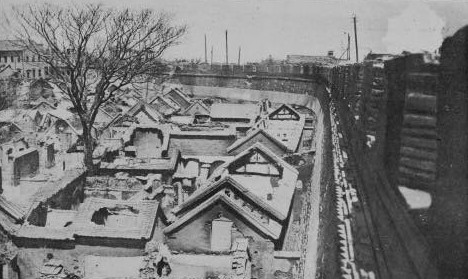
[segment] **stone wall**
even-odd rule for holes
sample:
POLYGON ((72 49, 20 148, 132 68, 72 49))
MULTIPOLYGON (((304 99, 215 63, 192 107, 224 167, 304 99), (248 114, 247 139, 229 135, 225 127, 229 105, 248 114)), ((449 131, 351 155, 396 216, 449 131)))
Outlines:
MULTIPOLYGON (((392 146, 395 150, 387 147, 386 154, 394 154, 400 158, 392 158, 397 165, 387 162, 387 166, 393 169, 392 180, 398 184, 431 192, 434 187, 436 171, 436 159, 438 154, 437 145, 438 136, 436 129, 436 109, 437 93, 439 89, 439 73, 438 64, 431 61, 424 61, 425 57, 421 55, 413 55, 407 57, 399 58, 400 61, 389 61, 388 64, 403 62, 405 64, 392 68, 397 72, 387 71, 388 75, 395 74, 399 76, 400 80, 404 85, 403 92, 393 91, 395 100, 389 99, 392 104, 397 103, 401 106, 388 109, 387 118, 389 122, 387 129, 387 135, 397 137, 400 144, 392 146)), ((393 86, 398 82, 390 79, 387 84, 393 86)))
MULTIPOLYGON (((360 64, 321 69, 314 77, 288 75, 284 76, 260 74, 253 75, 231 74, 216 74, 180 73, 175 76, 193 96, 214 96, 255 101, 262 98, 268 98, 272 101, 311 106, 317 104, 313 111, 326 123, 324 132, 330 135, 329 104, 330 100, 325 88, 329 87, 331 100, 335 104, 337 121, 341 129, 338 136, 350 159, 344 168, 357 192, 359 203, 355 210, 360 214, 350 216, 354 232, 358 237, 351 242, 359 248, 357 252, 361 266, 366 270, 375 271, 377 278, 437 278, 437 271, 432 261, 428 244, 408 211, 408 207, 398 190, 397 186, 403 181, 409 187, 432 191, 434 181, 419 180, 417 175, 403 178, 400 166, 408 163, 407 157, 412 159, 411 164, 424 167, 427 153, 417 153, 415 146, 408 154, 408 146, 402 144, 407 134, 419 132, 434 133, 434 122, 433 97, 437 92, 432 85, 438 84, 437 67, 432 61, 425 61, 422 55, 413 55, 382 63, 367 62, 360 64), (315 102, 306 100, 306 95, 315 97, 315 102), (405 155, 402 160, 400 155, 401 151, 405 155), (414 152, 420 156, 412 156, 414 152)), ((317 270, 310 266, 310 261, 304 261, 305 268, 299 267, 300 273, 310 275, 307 270, 317 270)), ((312 223, 311 227, 322 226, 324 217, 312 223)), ((437 149, 430 151, 430 158, 437 156, 437 149)), ((418 134, 417 138, 423 140, 426 134, 418 134)), ((315 206, 321 204, 319 200, 311 202, 315 206)), ((319 259, 324 255, 313 252, 319 259)), ((329 165, 318 161, 317 165, 329 165)), ((331 158, 328 152, 325 161, 331 158)), ((329 261, 339 260, 328 257, 329 261)), ((322 262, 318 265, 328 265, 322 262)))
POLYGON ((437 130, 439 138, 439 154, 437 162, 437 183, 434 189, 433 201, 430 211, 431 240, 433 247, 434 255, 438 261, 440 270, 446 278, 464 278, 468 272, 468 253, 467 244, 468 214, 468 157, 468 101, 467 97, 468 83, 468 28, 466 27, 445 40, 441 48, 441 61, 440 90, 437 99, 437 130))
POLYGON ((302 65, 298 64, 294 65, 290 64, 278 65, 221 65, 217 64, 209 65, 201 65, 191 64, 193 65, 178 66, 176 70, 176 74, 194 74, 211 75, 232 77, 233 76, 255 76, 262 77, 295 78, 306 78, 310 80, 318 80, 322 79, 324 70, 325 72, 327 68, 319 65, 302 65))
POLYGON ((367 146, 366 150, 384 166, 390 182, 396 187, 402 185, 407 187, 431 191, 434 186, 436 169, 435 164, 437 156, 436 107, 437 92, 439 87, 437 63, 420 54, 414 54, 393 59, 385 62, 366 62, 362 64, 337 67, 332 70, 330 85, 334 98, 343 105, 343 112, 357 131, 356 138, 362 146, 367 146))
MULTIPOLYGON (((332 101, 336 106, 337 122, 341 128, 339 132, 340 144, 345 149, 350 160, 345 167, 350 174, 351 182, 356 188, 360 202, 358 211, 363 213, 350 220, 354 226, 353 233, 359 236, 364 234, 366 226, 368 237, 353 239, 357 254, 361 250, 361 261, 368 270, 373 268, 369 264, 369 256, 374 258, 374 268, 379 278, 435 278, 438 274, 431 262, 428 243, 416 226, 415 221, 409 214, 407 206, 395 186, 389 183, 384 165, 384 156, 386 143, 387 115, 387 93, 383 90, 385 82, 384 68, 381 63, 368 62, 363 64, 337 68, 333 69, 330 80, 332 101), (372 251, 367 253, 365 247, 370 245, 372 251), (356 105, 351 101, 358 100, 356 105), (348 73, 354 71, 353 75, 348 73)), ((392 152, 399 152, 399 146, 392 152)))
MULTIPOLYGON (((248 94, 242 93, 237 89, 255 90, 261 92, 262 98, 266 98, 273 94, 270 92, 284 92, 307 95, 319 98, 323 97, 324 86, 323 83, 303 78, 290 78, 280 77, 258 76, 236 76, 214 75, 180 74, 174 76, 174 80, 179 82, 184 85, 184 92, 191 94, 196 94, 192 86, 198 87, 198 92, 202 88, 208 96, 208 94, 214 95, 219 92, 216 88, 222 87, 224 92, 229 91, 229 98, 249 100, 255 101, 255 97, 248 97, 248 94), (243 97, 239 96, 240 93, 243 97)), ((294 102, 283 97, 284 101, 276 101, 290 104, 294 102)), ((279 93, 277 98, 281 98, 279 93)))

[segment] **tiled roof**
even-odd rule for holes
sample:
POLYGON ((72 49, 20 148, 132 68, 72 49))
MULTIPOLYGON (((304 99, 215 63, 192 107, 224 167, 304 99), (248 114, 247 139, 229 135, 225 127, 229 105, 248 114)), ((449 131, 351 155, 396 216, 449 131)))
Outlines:
POLYGON ((59 228, 49 227, 43 227, 28 225, 24 225, 16 232, 15 237, 33 239, 37 239, 60 240, 72 240, 74 239, 73 235, 73 231, 68 227, 59 228))
POLYGON ((180 110, 180 106, 171 100, 170 100, 163 96, 159 95, 157 95, 154 99, 150 101, 150 104, 155 107, 158 111, 164 114, 170 114, 175 113, 175 112, 180 110))
MULTIPOLYGON (((210 113, 210 108, 209 108, 204 104, 202 100, 196 100, 188 107, 187 108, 183 113, 184 114, 189 114, 187 113, 193 114, 189 112, 197 106, 200 107, 203 112, 202 114, 204 114, 209 115, 210 113)), ((192 113, 195 114, 195 112, 192 113)))
POLYGON ((35 104, 32 109, 34 110, 39 108, 41 105, 45 105, 47 107, 51 110, 55 110, 56 108, 46 99, 42 97, 39 98, 39 99, 34 102, 35 104))
POLYGON ((170 135, 169 142, 169 152, 176 149, 180 150, 180 151, 183 156, 190 155, 204 155, 223 156, 228 155, 226 149, 236 140, 235 130, 227 130, 197 131, 179 131, 173 130, 170 135))
POLYGON ((30 198, 29 204, 37 204, 40 202, 45 202, 76 179, 85 173, 85 169, 72 169, 66 170, 62 178, 57 181, 51 183, 47 183, 36 192, 30 198))
POLYGON ((298 171, 292 166, 262 144, 258 142, 237 155, 231 160, 218 167, 210 176, 207 183, 208 185, 220 177, 227 176, 231 176, 240 184, 259 199, 273 208, 283 216, 287 216, 289 211, 298 177, 298 171), (262 175, 229 174, 229 167, 240 160, 249 155, 253 151, 258 151, 263 154, 275 163, 283 168, 282 175, 276 183, 280 185, 274 185, 270 177, 262 175), (272 193, 272 199, 267 199, 267 193, 272 193), (273 188, 275 189, 273 194, 273 188))
POLYGON ((258 129, 263 129, 273 137, 275 138, 283 144, 288 147, 291 152, 295 152, 298 148, 301 138, 303 130, 305 123, 305 119, 304 115, 300 115, 299 120, 281 120, 269 119, 268 117, 276 112, 279 109, 284 106, 291 110, 295 112, 295 110, 290 107, 286 105, 282 105, 280 108, 276 109, 269 113, 267 117, 264 117, 254 124, 247 132, 248 135, 254 132, 258 129))
POLYGON ((92 198, 88 198, 80 207, 74 223, 70 226, 74 231, 75 235, 80 236, 109 238, 132 239, 149 239, 151 238, 156 220, 159 203, 155 201, 146 200, 134 201, 127 201, 92 198), (110 208, 116 207, 117 206, 126 206, 131 207, 139 211, 136 215, 137 221, 137 225, 134 227, 122 227, 99 225, 96 224, 91 221, 93 214, 98 210, 105 207, 110 208))
POLYGON ((214 195, 193 209, 169 226, 164 229, 164 233, 170 233, 176 230, 183 225, 194 218, 199 214, 212 205, 217 202, 221 201, 228 206, 233 210, 240 215, 249 223, 254 226, 263 233, 269 237, 273 239, 279 239, 281 232, 282 226, 271 226, 267 224, 262 223, 254 217, 252 213, 236 203, 231 199, 225 196, 224 192, 219 192, 214 195))
POLYGON ((255 131, 250 133, 246 136, 242 138, 239 139, 230 146, 228 147, 227 152, 230 153, 242 145, 246 143, 257 135, 262 134, 276 144, 279 148, 284 150, 287 151, 288 147, 284 145, 281 141, 278 140, 263 129, 258 129, 255 131))
POLYGON ((22 222, 26 213, 24 209, 18 205, 12 202, 7 200, 5 197, 0 195, 0 210, 7 214, 11 217, 17 222, 22 222))
POLYGON ((279 220, 284 220, 287 216, 277 210, 265 201, 254 194, 241 184, 233 178, 229 176, 226 176, 218 181, 206 187, 199 188, 183 203, 172 211, 178 215, 192 208, 198 204, 203 200, 226 186, 231 186, 237 189, 241 193, 246 196, 250 200, 252 200, 255 204, 263 209, 279 220))
POLYGON ((258 105, 254 104, 232 104, 216 103, 211 106, 210 110, 210 114, 211 118, 218 119, 247 119, 249 120, 254 119, 258 115, 260 110, 258 105))
POLYGON ((185 95, 185 94, 181 89, 177 88, 172 88, 172 89, 165 93, 164 96, 164 97, 168 98, 174 102, 177 103, 179 107, 184 108, 188 107, 190 105, 191 99, 185 95), (175 98, 173 95, 177 96, 179 98, 175 98))
POLYGON ((14 234, 20 227, 21 225, 17 223, 17 221, 8 214, 2 211, 0 211, 0 228, 5 232, 10 234, 14 234))
POLYGON ((129 110, 122 114, 122 113, 119 114, 115 116, 113 120, 108 123, 104 128, 105 129, 116 124, 120 120, 124 117, 127 116, 135 117, 136 116, 142 111, 146 113, 155 123, 156 124, 159 120, 163 118, 163 115, 155 108, 151 105, 143 101, 139 100, 138 100, 136 104, 132 106, 129 110))
POLYGON ((223 129, 221 130, 202 130, 204 131, 190 130, 186 131, 174 130, 170 131, 170 136, 180 138, 202 137, 206 138, 211 137, 231 137, 236 135, 236 134, 235 130, 231 129, 223 129))
POLYGON ((214 177, 218 175, 221 175, 222 170, 220 169, 225 169, 231 164, 238 160, 239 160, 253 150, 257 149, 264 153, 273 160, 277 163, 283 167, 296 174, 298 174, 298 172, 296 168, 289 164, 261 143, 258 142, 253 145, 247 149, 233 157, 232 160, 229 161, 219 167, 211 177, 214 177))
POLYGON ((126 113, 127 115, 136 116, 139 111, 143 110, 149 114, 153 119, 153 120, 157 121, 162 118, 162 115, 153 107, 147 103, 143 102, 144 101, 139 100, 137 104, 135 104, 132 108, 128 109, 130 110, 126 113))

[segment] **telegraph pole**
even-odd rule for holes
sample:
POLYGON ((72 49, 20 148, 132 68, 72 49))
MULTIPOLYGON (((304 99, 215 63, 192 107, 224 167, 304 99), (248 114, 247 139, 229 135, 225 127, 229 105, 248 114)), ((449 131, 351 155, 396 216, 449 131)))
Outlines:
POLYGON ((228 59, 228 30, 225 31, 226 43, 226 64, 229 64, 228 59))
POLYGON ((213 46, 211 46, 211 58, 210 62, 212 63, 210 63, 212 66, 213 62, 213 46))
POLYGON ((350 60, 350 35, 351 34, 347 33, 348 40, 347 51, 347 60, 350 60))
POLYGON ((240 45, 239 47, 238 61, 238 65, 240 65, 241 50, 241 49, 240 45))
POLYGON ((356 20, 356 15, 353 15, 354 28, 355 42, 356 56, 356 60, 357 64, 359 62, 358 47, 357 35, 356 20))
POLYGON ((204 38, 205 40, 205 63, 207 63, 207 42, 206 33, 204 38))

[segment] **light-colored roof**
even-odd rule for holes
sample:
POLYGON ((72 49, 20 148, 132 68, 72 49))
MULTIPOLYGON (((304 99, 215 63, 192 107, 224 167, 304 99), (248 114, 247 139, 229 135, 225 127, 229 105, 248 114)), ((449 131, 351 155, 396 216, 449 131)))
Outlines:
POLYGON ((217 177, 230 176, 243 186, 250 192, 279 212, 280 212, 283 217, 288 215, 298 176, 298 171, 292 166, 262 144, 258 142, 237 155, 231 160, 218 167, 209 178, 207 184, 213 183, 217 177), (229 174, 229 166, 249 155, 251 152, 256 150, 270 158, 274 163, 282 167, 283 169, 282 175, 274 185, 272 180, 269 176, 257 175, 229 174), (272 199, 267 199, 268 194, 272 194, 272 199))
POLYGON ((282 227, 278 225, 277 226, 273 225, 276 222, 271 222, 268 224, 263 223, 255 217, 250 211, 236 203, 232 199, 227 197, 224 192, 218 192, 193 209, 169 226, 164 229, 164 233, 170 233, 177 230, 180 227, 197 216, 198 215, 213 204, 220 201, 229 206, 233 210, 237 213, 241 215, 247 222, 254 226, 264 234, 274 240, 279 239, 281 233, 282 227))
POLYGON ((140 100, 127 111, 125 113, 116 115, 113 120, 108 123, 109 124, 105 126, 106 129, 111 126, 115 125, 119 120, 126 116, 130 116, 133 117, 137 116, 140 112, 145 112, 152 121, 156 124, 159 120, 163 118, 163 115, 159 112, 151 105, 147 103, 140 100))
POLYGON ((150 105, 142 101, 140 101, 137 103, 131 108, 129 110, 126 114, 130 115, 135 116, 142 110, 143 110, 149 114, 153 119, 153 120, 157 121, 162 118, 162 115, 154 108, 150 105))
POLYGON ((3 231, 8 233, 11 234, 15 233, 20 227, 21 225, 17 223, 17 221, 8 214, 2 211, 0 211, 0 227, 3 231))
POLYGON ((246 119, 251 120, 255 118, 259 114, 260 110, 258 105, 254 104, 234 104, 216 103, 211 106, 210 110, 210 114, 211 118, 218 119, 246 119))
POLYGON ((253 138, 254 137, 259 134, 262 134, 273 142, 281 149, 285 150, 285 151, 289 150, 287 146, 282 142, 278 140, 263 129, 257 129, 257 130, 250 133, 246 136, 242 138, 239 139, 230 146, 229 146, 227 150, 229 154, 230 153, 253 138))
POLYGON ((161 95, 157 95, 154 99, 150 101, 150 104, 154 106, 159 111, 164 114, 171 114, 179 110, 180 110, 180 106, 176 103, 173 101, 161 95))
POLYGON ((183 113, 184 114, 186 114, 195 107, 198 106, 203 110, 205 115, 210 115, 210 108, 209 108, 204 104, 202 100, 196 100, 188 107, 187 107, 183 113))
POLYGON ((0 210, 7 214, 13 218, 14 218, 16 222, 22 222, 23 219, 26 214, 25 210, 20 206, 13 202, 9 201, 3 196, 0 195, 0 210))
POLYGON ((291 106, 283 105, 268 114, 268 117, 264 117, 258 121, 247 131, 247 136, 254 132, 258 129, 263 129, 273 137, 275 138, 284 145, 292 152, 296 152, 298 148, 301 138, 305 123, 305 119, 304 115, 299 114, 300 117, 299 120, 281 120, 269 119, 269 117, 280 109, 284 106, 297 114, 296 110, 292 109, 291 106))
POLYGON ((51 183, 47 183, 42 186, 38 191, 29 197, 30 198, 28 202, 30 204, 35 204, 36 206, 41 202, 46 202, 50 198, 56 194, 67 186, 76 179, 85 173, 85 169, 74 169, 66 170, 64 175, 57 181, 51 183))
POLYGON ((70 228, 74 230, 74 234, 78 236, 111 238, 132 239, 142 240, 140 239, 149 239, 151 238, 156 219, 159 203, 151 200, 128 201, 92 198, 87 198, 83 204, 81 205, 74 221, 70 228), (93 214, 101 208, 113 208, 117 206, 130 207, 139 211, 135 214, 137 219, 137 225, 129 227, 121 226, 113 226, 97 225, 91 221, 93 214))
POLYGON ((5 197, 0 195, 0 226, 6 233, 12 234, 16 232, 20 227, 22 222, 23 223, 26 212, 18 205, 12 202, 7 200, 5 197))
POLYGON ((204 155, 223 156, 227 155, 226 149, 235 141, 235 134, 234 130, 230 129, 228 130, 216 130, 208 131, 210 130, 198 131, 180 131, 172 130, 170 136, 168 150, 170 151, 179 149, 183 156, 188 155, 204 155))
MULTIPOLYGON (((180 96, 183 100, 189 103, 190 103, 191 99, 183 92, 181 88, 171 88, 168 92, 164 93, 164 96, 169 97, 168 95, 172 94, 170 93, 175 93, 180 96)), ((184 104, 179 104, 177 105, 181 106, 184 104)), ((174 100, 172 101, 176 102, 178 101, 174 100)))
POLYGON ((73 235, 73 231, 68 227, 59 228, 51 227, 43 227, 28 225, 24 225, 16 232, 15 236, 20 238, 37 239, 61 240, 72 240, 74 239, 73 235))
POLYGON ((172 115, 170 119, 170 121, 177 124, 188 125, 193 123, 194 121, 194 117, 190 115, 172 115))
POLYGON ((202 200, 223 188, 227 186, 231 186, 235 188, 261 208, 279 220, 284 220, 288 215, 280 212, 274 208, 264 200, 257 196, 243 185, 237 181, 231 176, 225 176, 225 177, 212 184, 208 186, 202 187, 198 189, 183 203, 172 210, 178 215, 188 210, 199 203, 202 200))
POLYGON ((170 131, 170 136, 181 138, 182 137, 188 137, 186 138, 195 137, 231 137, 236 135, 236 133, 234 129, 227 128, 229 129, 215 130, 201 130, 203 131, 195 130, 189 130, 185 131, 179 130, 174 130, 170 131))

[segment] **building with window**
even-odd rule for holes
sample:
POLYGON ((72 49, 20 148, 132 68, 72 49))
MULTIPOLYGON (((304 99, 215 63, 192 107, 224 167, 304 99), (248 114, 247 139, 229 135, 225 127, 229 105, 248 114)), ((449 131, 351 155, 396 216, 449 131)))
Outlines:
MULTIPOLYGON (((14 40, 0 40, 0 68, 9 67, 12 71, 20 73, 23 78, 30 79, 34 79, 47 77, 49 74, 49 70, 46 64, 40 60, 38 56, 25 48, 20 41, 14 40)), ((9 77, 2 75, 0 72, 0 78, 4 78, 9 77)))

